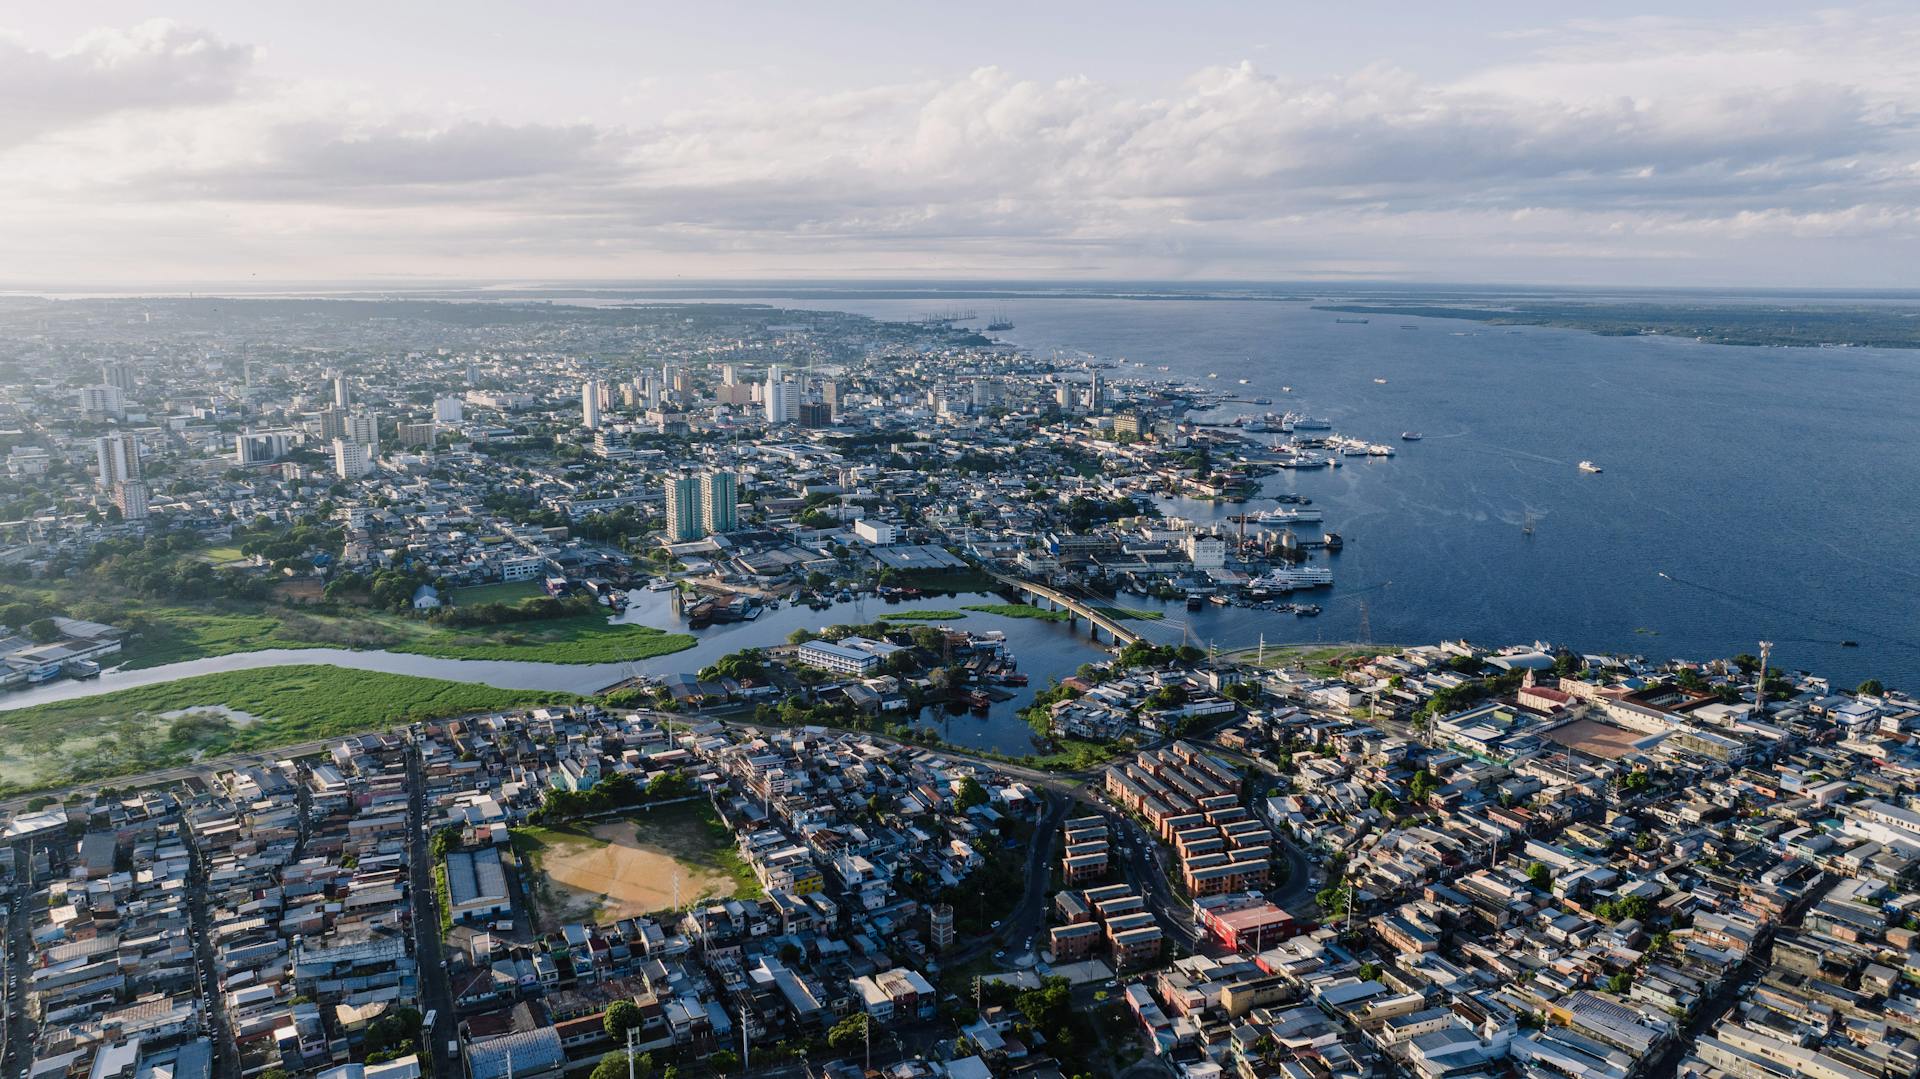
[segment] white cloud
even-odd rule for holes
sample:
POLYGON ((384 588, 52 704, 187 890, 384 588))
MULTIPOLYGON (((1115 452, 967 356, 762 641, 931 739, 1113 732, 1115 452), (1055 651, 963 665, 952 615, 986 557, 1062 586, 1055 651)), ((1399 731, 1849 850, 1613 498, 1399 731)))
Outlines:
MULTIPOLYGON (((1524 272, 1586 260, 1639 260, 1686 273, 1793 270, 1787 242, 1898 246, 1915 233, 1920 153, 1910 102, 1920 85, 1920 17, 1827 13, 1799 22, 1718 29, 1670 19, 1577 25, 1528 36, 1532 57, 1444 82, 1384 62, 1336 78, 1294 79, 1244 63, 1203 69, 1173 86, 1109 85, 1078 77, 1029 78, 988 66, 955 78, 826 94, 721 99, 694 110, 608 122, 513 123, 458 108, 386 107, 362 91, 250 78, 253 50, 165 23, 91 36, 58 54, 0 41, 0 118, 38 103, 32 121, 0 121, 0 163, 16 181, 0 198, 0 223, 39 243, 50 262, 67 257, 53 235, 62 220, 112 218, 137 246, 145 229, 159 246, 192 222, 208 223, 207 263, 279 258, 296 277, 367 265, 354 243, 394 272, 516 272, 531 259, 547 273, 763 272, 770 268, 868 266, 939 270, 1270 275, 1298 266, 1422 274, 1524 272)), ((1920 268, 1892 259, 1889 275, 1920 268)))
POLYGON ((120 112, 164 110, 231 100, 254 58, 251 47, 226 44, 210 34, 156 19, 127 30, 100 30, 84 36, 64 51, 52 52, 34 49, 16 38, 0 37, 0 148, 120 112))

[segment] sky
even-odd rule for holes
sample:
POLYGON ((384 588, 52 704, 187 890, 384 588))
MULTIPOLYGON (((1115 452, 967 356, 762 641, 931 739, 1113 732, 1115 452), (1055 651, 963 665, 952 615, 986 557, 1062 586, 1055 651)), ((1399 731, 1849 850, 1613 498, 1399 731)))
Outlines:
POLYGON ((0 285, 14 288, 251 283, 851 278, 1362 280, 1664 286, 1907 287, 1920 280, 1920 7, 1909 4, 1664 3, 1128 3, 644 3, 177 3, 160 19, 153 4, 0 2, 0 285))

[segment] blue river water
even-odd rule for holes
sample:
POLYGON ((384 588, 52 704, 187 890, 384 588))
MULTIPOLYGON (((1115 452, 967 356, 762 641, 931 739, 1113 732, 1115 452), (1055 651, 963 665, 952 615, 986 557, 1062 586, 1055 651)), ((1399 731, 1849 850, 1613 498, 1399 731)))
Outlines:
MULTIPOLYGON (((1016 327, 1000 336, 1045 357, 1057 350, 1146 363, 1105 372, 1110 379, 1137 372, 1276 400, 1241 411, 1296 409, 1332 419, 1340 432, 1396 445, 1395 459, 1351 459, 1341 470, 1283 474, 1268 487, 1309 495, 1347 542, 1319 619, 1211 607, 1189 619, 1192 635, 1226 647, 1268 642, 1360 639, 1363 607, 1373 641, 1416 643, 1463 637, 1485 645, 1544 640, 1582 650, 1700 659, 1757 651, 1757 640, 1772 639, 1777 664, 1827 676, 1843 687, 1868 677, 1920 690, 1920 354, 1903 350, 1740 348, 1662 337, 1607 337, 1576 331, 1376 315, 1363 324, 1340 323, 1303 301, 1025 298, 991 301, 1016 327), (1597 476, 1576 470, 1584 458, 1605 469, 1597 476), (1423 433, 1421 442, 1401 443, 1403 430, 1423 433)), ((800 301, 887 318, 912 318, 940 306, 926 299, 800 301)), ((1163 511, 1206 519, 1240 508, 1162 501, 1163 511)))

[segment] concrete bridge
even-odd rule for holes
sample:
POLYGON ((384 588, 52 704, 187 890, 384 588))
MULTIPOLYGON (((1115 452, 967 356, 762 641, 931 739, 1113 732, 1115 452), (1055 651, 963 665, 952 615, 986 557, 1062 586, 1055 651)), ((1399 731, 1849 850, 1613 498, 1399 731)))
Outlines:
POLYGON ((1129 644, 1143 639, 1143 635, 1128 627, 1121 621, 1100 612, 1087 602, 1071 597, 1045 584, 997 573, 992 577, 1003 586, 1029 598, 1033 605, 1045 609, 1063 609, 1088 622, 1090 638, 1099 641, 1099 632, 1104 630, 1116 644, 1129 644))

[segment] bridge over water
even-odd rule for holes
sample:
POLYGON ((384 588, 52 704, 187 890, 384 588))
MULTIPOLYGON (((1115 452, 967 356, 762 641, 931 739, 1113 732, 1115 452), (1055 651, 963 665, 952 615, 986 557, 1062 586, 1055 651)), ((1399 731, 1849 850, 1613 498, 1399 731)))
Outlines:
POLYGON ((1088 622, 1090 634, 1095 640, 1099 640, 1099 632, 1104 630, 1116 644, 1129 644, 1142 639, 1144 635, 1125 625, 1123 621, 1103 613, 1090 604, 1044 584, 994 572, 993 578, 1004 586, 1031 599, 1035 606, 1051 609, 1063 609, 1088 622))

